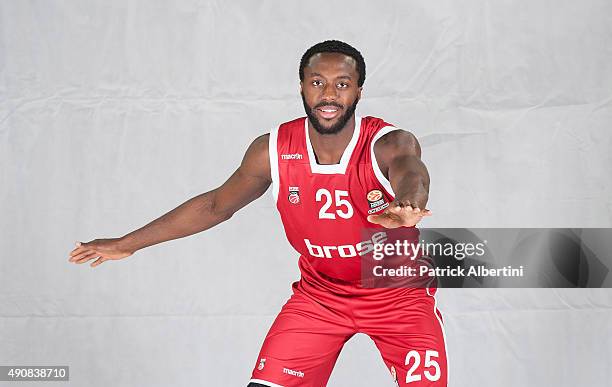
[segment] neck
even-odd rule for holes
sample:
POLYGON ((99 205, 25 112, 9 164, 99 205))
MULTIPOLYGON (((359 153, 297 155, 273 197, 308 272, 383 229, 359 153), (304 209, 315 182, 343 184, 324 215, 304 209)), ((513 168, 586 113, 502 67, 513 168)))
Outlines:
POLYGON ((308 131, 312 147, 319 164, 338 164, 345 150, 352 138, 355 128, 355 115, 353 114, 344 127, 338 132, 334 134, 321 134, 314 129, 309 119, 308 122, 308 131))

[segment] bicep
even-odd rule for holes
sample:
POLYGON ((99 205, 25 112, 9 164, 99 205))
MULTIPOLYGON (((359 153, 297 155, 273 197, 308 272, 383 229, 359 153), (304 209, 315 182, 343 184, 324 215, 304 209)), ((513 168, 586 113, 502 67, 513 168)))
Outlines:
POLYGON ((215 190, 215 195, 214 206, 217 211, 233 213, 259 197, 266 191, 272 182, 270 172, 270 165, 268 153, 268 143, 269 135, 267 134, 259 137, 253 141, 247 150, 240 165, 227 181, 215 190))

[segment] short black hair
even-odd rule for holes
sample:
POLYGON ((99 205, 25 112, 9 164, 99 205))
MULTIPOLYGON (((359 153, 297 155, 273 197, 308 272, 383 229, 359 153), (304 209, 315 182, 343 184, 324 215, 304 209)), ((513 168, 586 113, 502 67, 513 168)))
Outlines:
POLYGON ((365 62, 363 57, 359 51, 350 45, 344 42, 336 40, 328 40, 316 44, 308 49, 303 55, 300 62, 299 73, 300 82, 304 80, 304 69, 311 57, 319 53, 341 53, 351 57, 357 62, 357 71, 359 75, 358 86, 360 87, 364 84, 366 72, 365 71, 365 62))

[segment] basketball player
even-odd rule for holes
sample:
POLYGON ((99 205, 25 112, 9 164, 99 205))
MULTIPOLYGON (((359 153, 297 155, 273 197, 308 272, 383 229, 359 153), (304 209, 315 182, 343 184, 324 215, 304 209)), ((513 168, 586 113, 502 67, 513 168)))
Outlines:
POLYGON ((116 239, 98 239, 78 245, 70 254, 70 262, 83 263, 93 260, 91 266, 95 267, 106 261, 122 259, 145 247, 204 231, 230 218, 238 210, 262 195, 270 185, 289 241, 300 254, 298 262, 302 279, 292 284, 293 294, 282 308, 265 338, 248 386, 325 386, 344 343, 356 333, 363 332, 374 340, 396 386, 447 386, 447 363, 441 316, 436 307, 433 288, 367 288, 360 285, 360 258, 358 252, 364 229, 411 228, 430 213, 425 207, 428 199, 429 179, 427 170, 420 158, 420 146, 415 136, 376 117, 356 117, 355 112, 365 79, 365 65, 362 55, 348 44, 334 40, 316 44, 303 55, 299 69, 301 95, 307 116, 287 122, 253 141, 238 168, 228 180, 218 188, 195 197, 138 230, 116 239))

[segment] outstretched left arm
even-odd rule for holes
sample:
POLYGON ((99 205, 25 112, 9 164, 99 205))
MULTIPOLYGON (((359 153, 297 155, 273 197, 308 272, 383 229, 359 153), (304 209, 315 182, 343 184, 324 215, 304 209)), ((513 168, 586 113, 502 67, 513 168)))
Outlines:
POLYGON ((380 138, 374 145, 374 151, 380 170, 389 181, 395 194, 395 200, 384 213, 367 217, 370 222, 380 224, 387 227, 413 226, 421 220, 423 216, 431 215, 430 211, 425 209, 428 200, 430 179, 427 169, 421 159, 421 149, 417 139, 412 133, 401 130, 394 130, 380 138))

